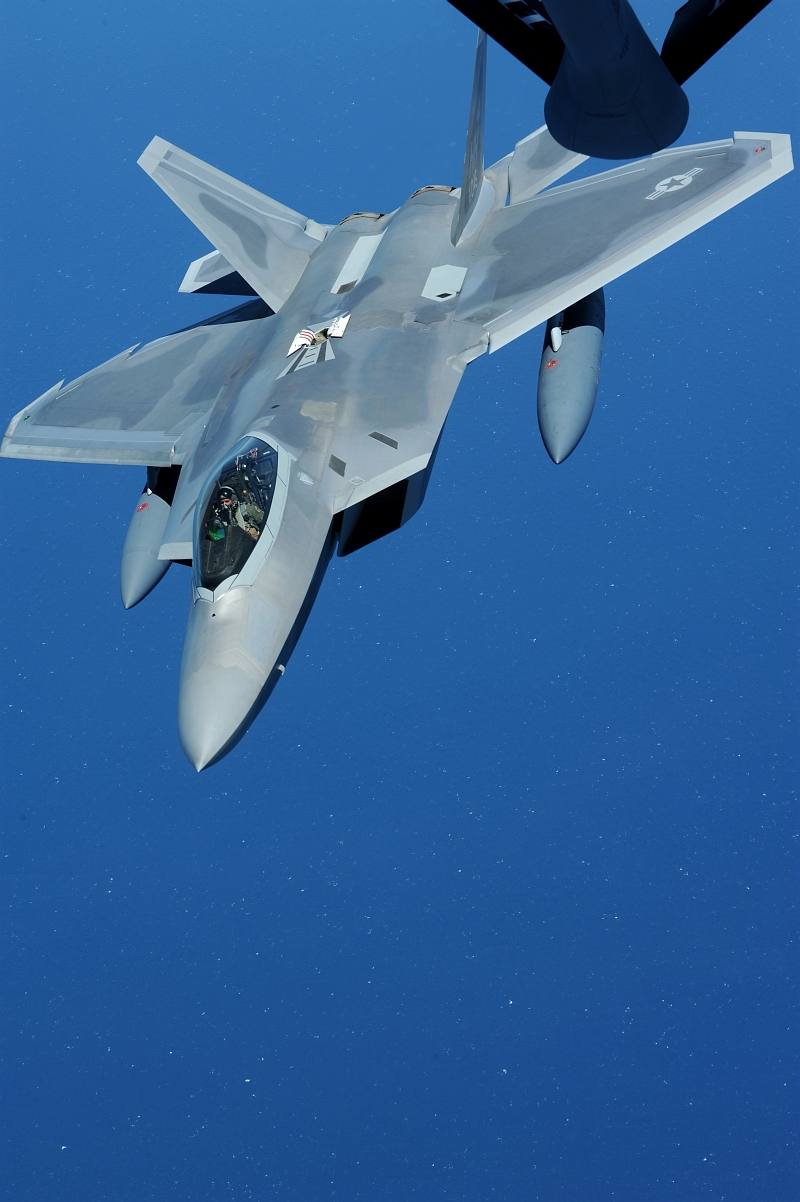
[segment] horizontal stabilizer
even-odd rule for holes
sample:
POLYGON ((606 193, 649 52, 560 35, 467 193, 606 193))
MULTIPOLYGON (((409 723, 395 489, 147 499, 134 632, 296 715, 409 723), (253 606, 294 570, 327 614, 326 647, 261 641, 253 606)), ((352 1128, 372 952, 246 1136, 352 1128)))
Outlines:
POLYGON ((252 345, 262 327, 260 321, 212 321, 156 341, 138 349, 126 351, 63 387, 58 384, 12 418, 0 450, 3 457, 77 462, 158 466, 178 465, 200 440, 209 412, 228 387, 239 388, 241 370, 255 354, 252 345))
POLYGON ((139 159, 139 164, 220 252, 232 267, 276 312, 294 289, 311 256, 331 227, 318 224, 159 138, 154 138, 139 159))
POLYGON ((516 144, 509 165, 509 201, 512 205, 531 198, 586 161, 588 156, 568 150, 557 143, 545 125, 516 144))
POLYGON ((491 211, 480 230, 472 261, 460 292, 455 320, 478 324, 488 336, 491 352, 649 259, 792 170, 791 141, 786 134, 736 133, 733 139, 673 148, 608 172, 545 191, 529 200, 491 211))
POLYGON ((179 288, 180 293, 257 296, 258 294, 229 263, 219 251, 214 251, 191 263, 179 288))
POLYGON ((676 13, 661 50, 661 58, 677 82, 681 84, 693 74, 760 12, 771 0, 689 0, 676 13))

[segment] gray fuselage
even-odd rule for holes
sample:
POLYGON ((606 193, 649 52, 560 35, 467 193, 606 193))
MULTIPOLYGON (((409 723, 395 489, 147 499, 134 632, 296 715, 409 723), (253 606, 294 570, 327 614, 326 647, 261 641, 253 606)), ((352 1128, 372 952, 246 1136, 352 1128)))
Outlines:
POLYGON ((198 769, 223 755, 244 733, 283 670, 331 552, 337 514, 362 500, 365 480, 372 495, 424 470, 466 363, 483 349, 474 327, 453 320, 458 293, 431 298, 421 296, 433 267, 467 268, 473 251, 451 246, 450 233, 456 198, 448 191, 430 189, 416 194, 391 216, 354 216, 333 229, 321 244, 282 310, 257 323, 230 369, 230 379, 209 416, 205 434, 184 465, 164 538, 165 546, 185 547, 191 536, 196 557, 198 531, 188 534, 201 488, 220 460, 220 447, 230 448, 246 435, 253 435, 286 452, 286 504, 268 555, 250 584, 233 583, 210 594, 195 583, 181 673, 179 727, 184 750, 198 769), (332 289, 360 239, 382 236, 363 275, 353 287, 337 294, 332 289), (316 356, 302 349, 286 357, 297 331, 324 329, 342 315, 350 315, 344 335, 321 346, 316 356))

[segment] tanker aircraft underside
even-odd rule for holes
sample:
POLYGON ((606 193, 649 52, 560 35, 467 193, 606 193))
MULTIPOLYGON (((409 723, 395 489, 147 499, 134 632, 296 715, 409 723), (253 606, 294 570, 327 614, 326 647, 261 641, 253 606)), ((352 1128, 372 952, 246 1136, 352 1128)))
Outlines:
POLYGON ((334 550, 344 556, 403 525, 421 506, 452 397, 469 362, 547 322, 539 376, 538 419, 550 458, 559 463, 574 449, 587 426, 597 390, 605 315, 602 287, 792 170, 790 140, 786 135, 742 132, 720 141, 673 148, 589 178, 553 187, 586 156, 559 146, 544 125, 486 170, 483 159, 486 42, 479 35, 462 187, 422 187, 391 214, 355 213, 333 226, 312 221, 156 137, 138 162, 215 247, 190 266, 181 289, 252 296, 238 308, 142 347, 131 348, 65 386, 58 383, 11 420, 0 451, 5 457, 146 466, 147 484, 136 505, 121 559, 121 592, 126 609, 142 600, 175 561, 192 566, 192 594, 179 691, 179 732, 185 753, 198 771, 223 757, 244 734, 284 672, 334 550))
POLYGON ((590 156, 612 159, 637 157, 667 148, 682 134, 689 116, 689 102, 681 86, 771 2, 767 0, 688 0, 675 14, 659 54, 627 0, 448 0, 453 5, 551 87, 543 108, 550 132, 561 145, 590 156))

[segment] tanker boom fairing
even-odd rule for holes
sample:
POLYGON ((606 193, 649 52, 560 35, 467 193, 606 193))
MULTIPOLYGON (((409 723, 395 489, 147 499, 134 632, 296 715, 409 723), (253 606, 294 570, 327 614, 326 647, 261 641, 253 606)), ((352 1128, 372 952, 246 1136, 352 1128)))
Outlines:
POLYGON ((552 136, 565 148, 598 158, 623 159, 652 153, 672 145, 684 130, 690 109, 681 85, 768 4, 771 0, 690 0, 676 12, 659 55, 627 0, 448 0, 453 5, 551 87, 545 102, 545 116, 552 136))
POLYGON ((587 426, 597 386, 604 319, 603 286, 792 170, 789 139, 785 135, 741 133, 723 141, 677 148, 576 183, 557 183, 586 156, 558 145, 544 125, 486 171, 482 165, 485 47, 481 37, 474 80, 463 190, 437 185, 419 190, 391 214, 355 213, 335 225, 320 225, 156 137, 139 163, 212 243, 214 250, 192 264, 181 287, 256 296, 238 308, 137 349, 133 347, 66 386, 56 385, 12 419, 1 447, 5 457, 146 466, 149 474, 124 546, 120 588, 126 608, 144 598, 174 561, 192 564, 193 581, 179 692, 179 731, 185 753, 198 770, 220 759, 243 735, 283 674, 334 551, 346 555, 405 524, 423 500, 449 407, 467 364, 547 321, 539 390, 539 422, 547 449, 557 463, 571 452, 587 426))

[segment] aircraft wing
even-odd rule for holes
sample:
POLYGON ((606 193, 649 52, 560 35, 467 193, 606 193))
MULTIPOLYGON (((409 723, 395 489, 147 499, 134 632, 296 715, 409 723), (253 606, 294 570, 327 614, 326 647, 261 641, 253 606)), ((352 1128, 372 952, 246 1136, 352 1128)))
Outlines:
POLYGON ((331 228, 307 218, 156 136, 138 159, 139 164, 209 240, 229 264, 274 311, 278 310, 294 289, 311 256, 331 228))
POLYGON ((223 396, 227 387, 254 355, 260 321, 249 320, 223 324, 200 325, 122 353, 65 386, 57 384, 12 419, 2 443, 0 453, 3 457, 93 463, 163 466, 179 464, 200 439, 208 412, 223 396))
POLYGON ((486 217, 476 242, 475 256, 465 278, 455 316, 457 321, 479 324, 488 335, 490 352, 496 350, 573 303, 650 258, 792 170, 791 144, 788 135, 738 132, 733 139, 665 150, 638 162, 546 191, 528 200, 494 210, 486 217))

